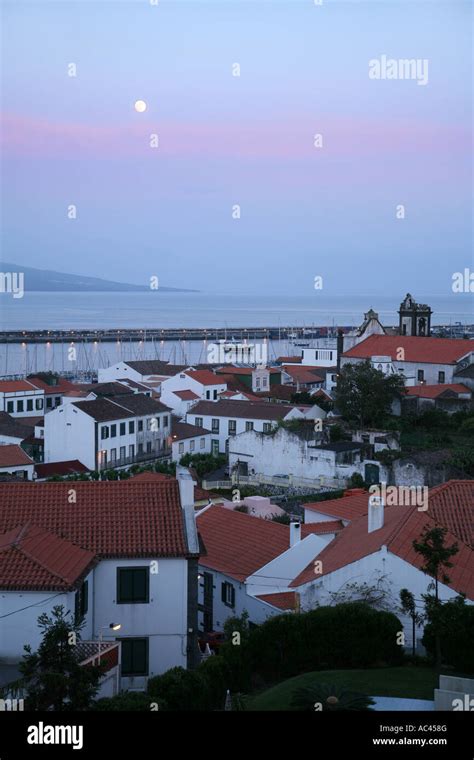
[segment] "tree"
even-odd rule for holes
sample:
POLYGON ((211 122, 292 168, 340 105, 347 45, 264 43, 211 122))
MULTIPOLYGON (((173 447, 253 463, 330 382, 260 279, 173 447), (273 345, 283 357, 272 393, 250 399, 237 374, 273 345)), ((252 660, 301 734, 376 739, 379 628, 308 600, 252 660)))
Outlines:
POLYGON ((50 617, 46 612, 38 617, 38 624, 44 636, 37 652, 33 653, 30 645, 25 645, 23 660, 18 666, 22 676, 21 685, 27 692, 25 707, 29 710, 50 710, 61 711, 84 710, 89 708, 99 689, 99 680, 106 668, 104 664, 81 666, 76 651, 75 643, 80 637, 80 631, 85 622, 76 622, 69 611, 65 612, 61 605, 54 607, 50 617))
POLYGON ((436 643, 436 663, 438 670, 441 666, 441 641, 440 637, 441 625, 441 618, 439 596, 439 581, 446 584, 451 581, 444 568, 450 568, 454 565, 449 559, 459 552, 457 541, 446 547, 445 542, 447 530, 443 525, 431 527, 426 525, 419 540, 413 540, 413 547, 417 553, 422 555, 425 561, 421 568, 423 572, 431 576, 434 580, 430 585, 435 593, 423 595, 425 603, 426 616, 432 624, 436 643))
POLYGON ((404 588, 400 590, 401 611, 412 619, 412 655, 415 656, 416 650, 416 626, 422 622, 423 616, 417 612, 415 598, 413 594, 407 589, 404 588))
POLYGON ((392 402, 404 395, 404 385, 403 378, 396 374, 386 376, 383 372, 373 368, 369 361, 358 364, 346 364, 339 375, 335 398, 336 407, 344 418, 361 426, 380 424, 381 418, 390 413, 392 402))

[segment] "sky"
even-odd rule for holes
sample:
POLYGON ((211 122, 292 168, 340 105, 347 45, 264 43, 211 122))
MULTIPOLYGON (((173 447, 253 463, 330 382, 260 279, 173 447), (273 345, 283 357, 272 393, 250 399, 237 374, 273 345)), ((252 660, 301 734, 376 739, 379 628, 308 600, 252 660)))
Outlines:
POLYGON ((157 0, 80 0, 2 0, 3 35, 1 60, 2 216, 0 226, 2 259, 24 265, 145 284, 155 275, 161 284, 221 293, 311 294, 318 276, 326 293, 450 293, 453 273, 472 266, 472 4, 467 0, 390 1, 288 0, 157 0), (428 60, 428 81, 369 78, 369 61, 383 57, 398 59, 428 60), (136 113, 133 103, 140 98, 148 104, 145 113, 136 113), (76 219, 67 218, 70 204, 76 206, 76 219), (322 147, 314 147, 314 134, 322 135, 322 147), (158 148, 150 147, 150 135, 158 135, 158 148), (232 76, 237 62, 241 76, 232 76))

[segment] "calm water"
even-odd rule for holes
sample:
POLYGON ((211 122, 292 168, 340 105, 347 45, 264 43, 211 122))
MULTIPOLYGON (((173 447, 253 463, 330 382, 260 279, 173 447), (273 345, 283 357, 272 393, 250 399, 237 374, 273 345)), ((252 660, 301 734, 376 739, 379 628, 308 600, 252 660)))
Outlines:
MULTIPOLYGON (((323 296, 320 292, 310 296, 265 295, 260 296, 201 293, 30 293, 19 299, 14 299, 9 295, 0 295, 0 330, 111 328, 229 328, 228 336, 232 337, 232 328, 269 326, 358 325, 369 308, 374 308, 385 325, 398 325, 397 311, 402 296, 323 296)), ((0 376, 45 370, 87 370, 107 366, 118 359, 160 358, 179 363, 206 361, 206 348, 202 341, 138 343, 123 342, 78 346, 77 363, 70 363, 67 358, 67 346, 59 344, 0 345, 0 376)), ((472 297, 464 294, 445 296, 416 295, 419 301, 429 303, 434 311, 432 324, 474 323, 472 297)), ((286 342, 273 341, 269 348, 269 357, 300 351, 286 342)), ((241 338, 237 331, 234 337, 241 338)))

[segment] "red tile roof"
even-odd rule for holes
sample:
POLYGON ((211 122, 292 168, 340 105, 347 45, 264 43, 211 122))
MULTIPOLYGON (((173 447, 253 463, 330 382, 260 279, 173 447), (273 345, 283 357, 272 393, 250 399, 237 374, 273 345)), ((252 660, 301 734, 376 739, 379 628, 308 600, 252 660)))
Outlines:
MULTIPOLYGON (((377 552, 385 545, 389 551, 420 570, 425 560, 413 549, 413 540, 419 538, 425 526, 432 528, 437 523, 425 512, 420 512, 417 507, 392 506, 384 509, 384 527, 368 533, 368 517, 364 515, 356 519, 336 536, 334 540, 317 555, 317 560, 322 562, 322 574, 314 575, 314 560, 290 583, 290 587, 298 587, 377 552)), ((474 554, 471 548, 458 541, 459 551, 452 559, 453 565, 448 574, 451 579, 448 585, 459 593, 465 593, 468 598, 474 599, 474 554)), ((453 534, 448 533, 446 539, 447 546, 451 545, 457 540, 453 534)))
POLYGON ((25 380, 10 381, 6 380, 0 380, 0 393, 5 393, 25 391, 33 392, 39 390, 29 382, 25 380))
POLYGON ((170 478, 159 482, 137 482, 134 478, 126 481, 94 482, 78 481, 73 484, 76 502, 70 503, 68 496, 72 486, 71 482, 9 483, 0 483, 0 532, 6 532, 29 521, 103 557, 185 557, 188 553, 177 479, 170 478))
POLYGON ((200 401, 187 413, 190 415, 218 417, 243 418, 248 420, 257 419, 275 421, 284 418, 294 407, 285 404, 268 402, 259 400, 259 402, 238 400, 223 399, 216 401, 200 401))
POLYGON ((319 502, 305 503, 304 508, 327 515, 333 518, 349 520, 359 517, 368 513, 368 502, 370 494, 364 491, 334 499, 319 502))
POLYGON ((296 592, 278 592, 278 593, 258 595, 255 597, 279 609, 286 610, 295 610, 297 605, 297 597, 296 592))
POLYGON ((348 358, 370 358, 374 356, 391 356, 392 360, 398 360, 399 350, 403 348, 405 355, 404 362, 455 364, 459 359, 470 352, 474 351, 474 341, 466 339, 456 339, 427 337, 372 335, 347 351, 342 356, 348 358))
POLYGON ((218 377, 210 370, 194 370, 192 371, 186 371, 185 374, 194 380, 203 385, 222 385, 223 381, 218 377))
POLYGON ((452 480, 429 490, 428 512, 436 521, 447 527, 449 531, 466 544, 474 547, 474 480, 452 480))
POLYGON ((176 390, 172 392, 177 396, 183 400, 192 400, 199 399, 200 397, 192 391, 190 390, 176 390))
POLYGON ((73 474, 89 472, 89 469, 78 460, 68 460, 70 461, 65 461, 50 463, 36 464, 35 468, 38 478, 47 478, 55 476, 63 476, 73 474))
POLYGON ((33 461, 18 444, 8 444, 6 445, 0 445, 0 468, 12 466, 32 465, 33 461))
POLYGON ((201 535, 207 554, 200 557, 200 564, 236 579, 242 581, 289 548, 289 527, 285 525, 214 505, 204 510, 196 519, 198 530, 201 535))
POLYGON ((196 437, 203 436, 211 434, 211 431, 202 427, 173 420, 171 432, 173 442, 196 437))
POLYGON ((59 591, 73 589, 77 583, 91 568, 95 562, 94 553, 84 549, 38 526, 28 523, 19 526, 0 535, 0 585, 3 590, 44 590, 59 591))
POLYGON ((303 539, 308 535, 313 534, 320 535, 333 533, 337 533, 345 528, 341 520, 336 520, 334 521, 326 521, 311 523, 305 523, 301 525, 301 535, 303 539))
POLYGON ((298 366, 284 365, 283 368, 287 374, 289 374, 295 382, 306 384, 324 383, 324 379, 308 366, 298 366))
POLYGON ((433 399, 444 395, 463 394, 468 394, 471 396, 471 391, 466 385, 454 383, 455 384, 447 384, 421 385, 406 387, 405 391, 408 396, 415 396, 423 398, 433 399))
POLYGON ((276 359, 276 362, 280 364, 293 363, 301 363, 302 361, 302 356, 281 356, 276 359))
POLYGON ((42 380, 42 379, 35 376, 29 376, 28 381, 38 389, 43 390, 46 395, 61 395, 74 390, 80 390, 77 385, 64 378, 58 378, 58 381, 56 385, 50 385, 42 380))

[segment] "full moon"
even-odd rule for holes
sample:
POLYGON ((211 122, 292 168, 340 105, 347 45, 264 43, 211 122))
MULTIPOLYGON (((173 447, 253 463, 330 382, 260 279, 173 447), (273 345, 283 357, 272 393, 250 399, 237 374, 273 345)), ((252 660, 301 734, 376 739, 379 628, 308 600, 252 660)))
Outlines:
POLYGON ((137 100, 134 105, 135 110, 140 113, 144 112, 147 108, 147 105, 145 101, 141 100, 137 100))

